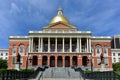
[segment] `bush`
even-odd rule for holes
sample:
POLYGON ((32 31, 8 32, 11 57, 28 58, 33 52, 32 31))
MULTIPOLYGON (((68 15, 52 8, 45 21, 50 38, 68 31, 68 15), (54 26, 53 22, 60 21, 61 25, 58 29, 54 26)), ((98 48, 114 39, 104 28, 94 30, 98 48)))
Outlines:
POLYGON ((83 72, 86 73, 91 73, 91 71, 87 69, 83 72))
POLYGON ((118 63, 113 63, 112 66, 114 71, 120 71, 120 62, 116 62, 118 63))
POLYGON ((34 69, 29 69, 25 70, 27 69, 23 69, 19 71, 24 72, 34 72, 34 69))
POLYGON ((116 62, 118 63, 114 63, 112 64, 113 70, 114 71, 118 74, 120 74, 120 62, 116 62))
POLYGON ((0 69, 7 69, 7 60, 4 60, 0 59, 0 69))

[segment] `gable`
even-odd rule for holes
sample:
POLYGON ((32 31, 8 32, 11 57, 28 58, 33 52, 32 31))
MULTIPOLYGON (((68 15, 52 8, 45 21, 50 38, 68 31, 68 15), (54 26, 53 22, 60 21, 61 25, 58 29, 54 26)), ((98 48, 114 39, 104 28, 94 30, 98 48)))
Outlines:
POLYGON ((59 23, 59 24, 54 25, 49 27, 50 28, 72 28, 70 26, 64 25, 59 23))
POLYGON ((43 28, 47 28, 51 29, 50 28, 55 29, 59 28, 58 29, 64 28, 63 29, 73 28, 77 28, 71 25, 65 24, 61 22, 51 25, 49 25, 46 27, 43 28))

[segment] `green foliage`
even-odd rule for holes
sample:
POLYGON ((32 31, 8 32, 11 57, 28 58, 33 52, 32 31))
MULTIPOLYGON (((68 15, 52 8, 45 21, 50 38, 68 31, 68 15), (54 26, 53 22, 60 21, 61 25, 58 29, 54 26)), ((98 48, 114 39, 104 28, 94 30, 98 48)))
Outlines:
POLYGON ((118 74, 120 74, 120 62, 116 62, 118 63, 114 63, 112 64, 113 70, 114 71, 118 74))
POLYGON ((7 69, 7 60, 4 60, 0 59, 0 69, 7 69))
POLYGON ((91 73, 91 71, 87 69, 83 72, 86 73, 91 73))
POLYGON ((23 69, 19 71, 24 72, 34 72, 34 69, 29 69, 25 70, 27 69, 23 69))
POLYGON ((4 69, 0 69, 0 73, 6 70, 4 69))
POLYGON ((120 71, 120 62, 116 63, 114 63, 112 64, 114 72, 115 71, 120 71))

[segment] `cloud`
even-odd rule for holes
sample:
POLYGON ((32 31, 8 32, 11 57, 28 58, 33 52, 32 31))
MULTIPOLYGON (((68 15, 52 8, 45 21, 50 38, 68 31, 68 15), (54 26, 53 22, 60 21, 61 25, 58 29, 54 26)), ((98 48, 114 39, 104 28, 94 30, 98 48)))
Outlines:
POLYGON ((17 5, 13 2, 11 4, 11 11, 10 12, 12 13, 16 12, 20 12, 20 10, 17 5))
POLYGON ((58 0, 17 0, 3 0, 5 1, 0 0, 1 5, 0 6, 0 34, 2 34, 2 36, 0 36, 0 48, 3 47, 8 47, 8 41, 9 43, 8 37, 11 35, 28 35, 28 31, 31 30, 42 30, 42 27, 48 25, 50 21, 57 13, 57 11, 56 13, 58 7, 62 7, 64 11, 64 16, 66 16, 68 18, 72 25, 73 25, 77 26, 79 30, 88 30, 92 31, 93 35, 110 35, 119 34, 120 28, 119 29, 120 23, 119 24, 120 18, 120 4, 119 6, 120 1, 118 0, 62 0, 64 1, 58 0))

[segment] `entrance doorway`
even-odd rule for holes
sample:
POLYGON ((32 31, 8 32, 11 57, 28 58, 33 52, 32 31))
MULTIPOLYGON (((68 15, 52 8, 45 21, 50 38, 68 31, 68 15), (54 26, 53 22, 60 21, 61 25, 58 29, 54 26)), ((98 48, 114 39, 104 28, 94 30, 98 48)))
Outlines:
POLYGON ((43 56, 42 59, 42 66, 47 65, 48 60, 47 57, 48 56, 43 56))
POLYGON ((52 56, 50 58, 50 67, 55 67, 55 58, 56 57, 52 56))
POLYGON ((33 67, 34 66, 38 65, 38 57, 37 56, 33 56, 32 63, 33 67))
POLYGON ((70 58, 71 57, 67 56, 65 58, 65 67, 70 67, 70 58))
POLYGON ((57 65, 58 67, 62 67, 62 56, 58 56, 57 61, 57 65))
POLYGON ((82 59, 82 64, 83 66, 87 66, 88 59, 87 56, 83 56, 82 59))
POLYGON ((77 66, 77 56, 73 56, 72 59, 72 65, 77 66))

